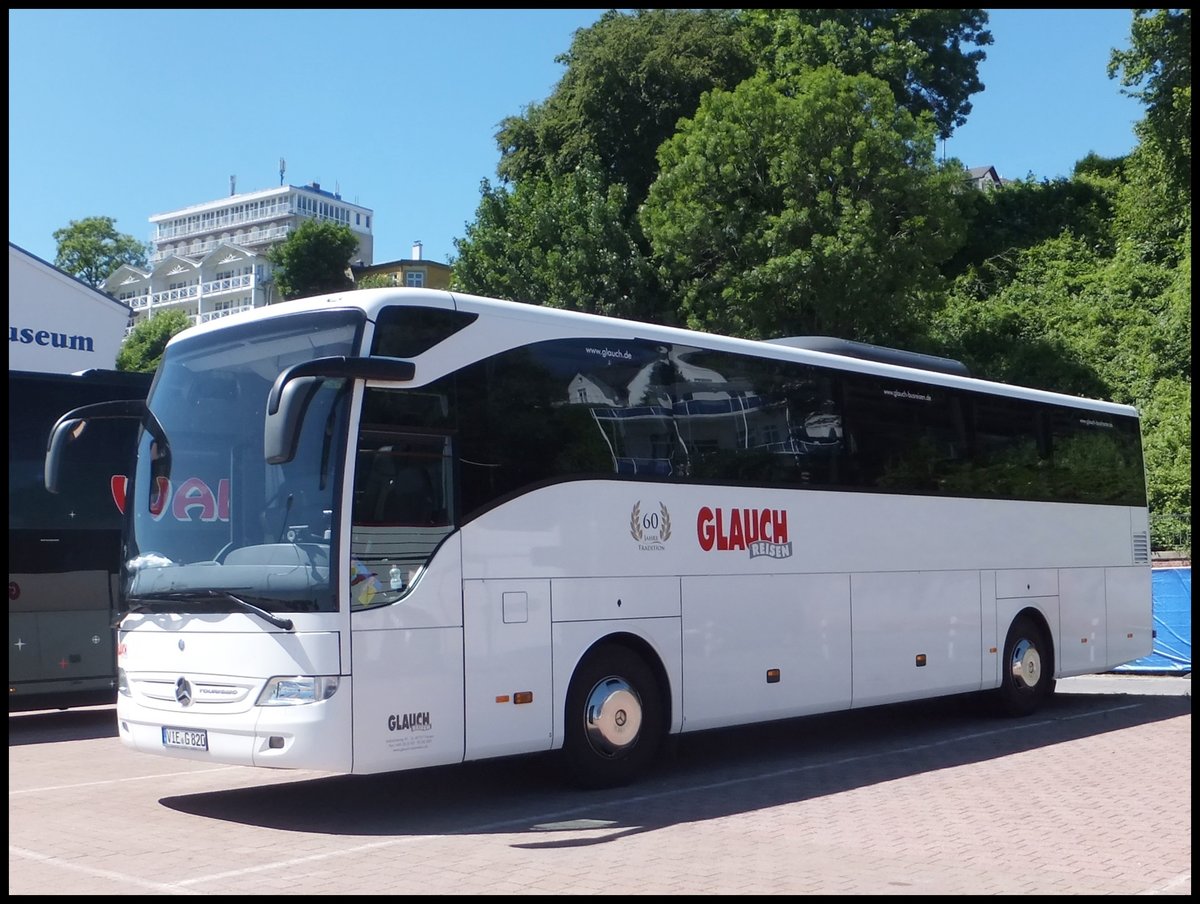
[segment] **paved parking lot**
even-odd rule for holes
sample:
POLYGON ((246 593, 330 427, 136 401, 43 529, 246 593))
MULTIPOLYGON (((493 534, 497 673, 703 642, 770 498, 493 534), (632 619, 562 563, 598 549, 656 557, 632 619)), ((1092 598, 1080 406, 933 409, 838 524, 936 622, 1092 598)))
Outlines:
POLYGON ((206 765, 137 755, 119 745, 112 707, 10 716, 9 894, 28 894, 769 894, 1191 894, 1191 678, 1106 677, 1060 681, 1060 693, 1035 717, 1011 722, 982 714, 974 697, 894 706, 684 737, 655 773, 625 789, 583 793, 563 787, 545 756, 381 776, 343 777, 206 765))

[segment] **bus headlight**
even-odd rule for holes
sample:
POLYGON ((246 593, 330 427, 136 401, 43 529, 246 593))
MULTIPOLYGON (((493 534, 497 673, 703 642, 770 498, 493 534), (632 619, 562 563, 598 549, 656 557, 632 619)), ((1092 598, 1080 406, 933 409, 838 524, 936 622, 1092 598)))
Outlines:
POLYGON ((268 706, 308 704, 328 699, 335 693, 339 685, 339 678, 335 676, 279 676, 269 680, 257 700, 257 705, 268 706))

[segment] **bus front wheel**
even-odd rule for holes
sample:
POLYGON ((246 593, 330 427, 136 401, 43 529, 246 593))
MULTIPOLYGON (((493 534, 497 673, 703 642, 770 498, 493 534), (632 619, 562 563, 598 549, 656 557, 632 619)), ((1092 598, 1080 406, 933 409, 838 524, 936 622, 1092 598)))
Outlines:
POLYGON ((995 694, 995 701, 1001 714, 1011 716, 1031 715, 1049 696, 1055 688, 1053 656, 1046 633, 1035 620, 1027 616, 1020 616, 1013 622, 1006 639, 1001 667, 1001 683, 995 694))
POLYGON ((567 695, 563 756, 568 779, 578 786, 589 788, 613 787, 628 783, 646 770, 655 758, 664 734, 663 713, 660 690, 653 674, 642 658, 627 648, 615 645, 605 645, 595 650, 581 663, 572 679, 567 695))

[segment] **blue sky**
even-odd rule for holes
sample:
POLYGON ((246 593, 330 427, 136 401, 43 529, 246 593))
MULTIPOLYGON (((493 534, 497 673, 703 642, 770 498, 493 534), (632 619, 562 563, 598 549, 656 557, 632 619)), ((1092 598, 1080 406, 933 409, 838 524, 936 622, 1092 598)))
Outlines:
MULTIPOLYGON (((50 262, 56 255, 53 232, 87 216, 113 216, 118 231, 149 241, 150 216, 227 196, 233 175, 239 193, 279 186, 279 158, 286 159, 285 182, 339 190, 343 198, 374 210, 375 262, 409 257, 413 242, 422 241, 426 259, 448 262, 477 209, 481 179, 494 180, 499 155, 494 137, 500 121, 547 97, 565 69, 554 58, 569 49, 574 31, 592 25, 604 10, 9 10, 9 241, 50 262)), ((1075 162, 1092 151, 1104 156, 1120 156, 1135 147, 1133 127, 1144 111, 1105 71, 1112 47, 1127 48, 1132 10, 990 10, 993 40, 979 74, 986 90, 974 96, 970 119, 946 144, 944 153, 970 166, 993 165, 1003 178, 1069 176, 1075 162)))

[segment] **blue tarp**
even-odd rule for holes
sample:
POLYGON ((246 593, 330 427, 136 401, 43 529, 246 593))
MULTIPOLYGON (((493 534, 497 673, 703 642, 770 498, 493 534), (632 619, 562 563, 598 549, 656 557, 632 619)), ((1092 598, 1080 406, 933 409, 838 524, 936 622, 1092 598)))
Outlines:
POLYGON ((1191 673, 1191 571, 1190 567, 1152 569, 1152 597, 1154 625, 1156 634, 1151 654, 1117 668, 1116 672, 1163 673, 1191 673))

